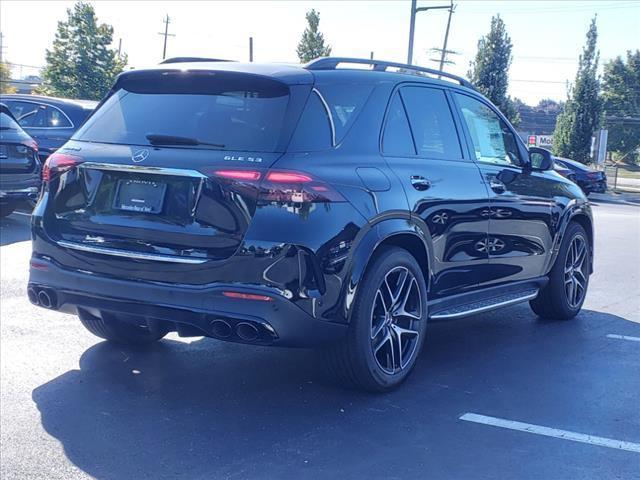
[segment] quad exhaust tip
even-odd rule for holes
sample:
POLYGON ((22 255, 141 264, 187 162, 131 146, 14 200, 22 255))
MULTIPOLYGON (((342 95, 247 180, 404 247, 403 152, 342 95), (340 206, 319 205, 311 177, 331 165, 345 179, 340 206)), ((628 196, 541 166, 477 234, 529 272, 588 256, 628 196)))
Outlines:
POLYGON ((33 287, 29 287, 27 291, 27 294, 29 299, 31 303, 35 305, 39 305, 38 295, 36 291, 33 287))
POLYGON ((232 332, 232 328, 230 324, 223 320, 218 319, 211 322, 210 325, 211 332, 217 337, 223 338, 227 338, 231 336, 232 332))
POLYGON ((47 291, 45 290, 40 290, 38 293, 38 301, 41 306, 45 308, 50 308, 53 306, 53 302, 51 297, 47 291))
POLYGON ((252 324, 245 322, 241 322, 236 325, 236 333, 239 338, 247 342, 251 342, 257 340, 259 336, 259 332, 257 328, 252 324))

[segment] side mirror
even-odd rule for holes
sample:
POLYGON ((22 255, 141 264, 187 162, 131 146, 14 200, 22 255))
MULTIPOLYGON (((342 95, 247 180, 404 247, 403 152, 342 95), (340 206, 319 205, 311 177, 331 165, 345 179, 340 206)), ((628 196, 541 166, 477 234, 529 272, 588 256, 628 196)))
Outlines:
POLYGON ((551 152, 545 149, 537 147, 529 147, 529 162, 531 170, 544 171, 553 169, 554 164, 551 152))

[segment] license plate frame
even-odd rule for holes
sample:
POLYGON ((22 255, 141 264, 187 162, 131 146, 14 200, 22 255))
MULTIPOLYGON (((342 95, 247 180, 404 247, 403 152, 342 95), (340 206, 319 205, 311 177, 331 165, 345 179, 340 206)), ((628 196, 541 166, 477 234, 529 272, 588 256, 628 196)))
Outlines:
POLYGON ((166 183, 149 180, 133 179, 119 179, 117 182, 116 190, 113 202, 113 209, 132 213, 153 214, 159 214, 162 212, 166 195, 167 185, 166 183))

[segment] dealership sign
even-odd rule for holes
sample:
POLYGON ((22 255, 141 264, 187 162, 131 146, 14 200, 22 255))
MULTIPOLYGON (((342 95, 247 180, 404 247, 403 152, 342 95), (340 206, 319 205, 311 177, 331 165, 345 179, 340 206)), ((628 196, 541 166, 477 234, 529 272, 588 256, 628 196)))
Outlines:
POLYGON ((536 146, 545 148, 549 148, 553 146, 553 135, 528 135, 528 146, 536 146))

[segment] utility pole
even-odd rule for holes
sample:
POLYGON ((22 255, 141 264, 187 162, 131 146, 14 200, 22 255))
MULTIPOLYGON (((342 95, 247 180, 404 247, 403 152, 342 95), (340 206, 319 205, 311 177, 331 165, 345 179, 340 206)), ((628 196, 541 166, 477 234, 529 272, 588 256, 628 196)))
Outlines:
POLYGON ((3 33, 1 31, 0 33, 0 64, 3 60, 4 56, 4 52, 5 46, 3 41, 4 37, 3 33))
POLYGON ((452 7, 448 6, 441 6, 421 7, 417 8, 417 0, 412 0, 411 5, 410 27, 409 32, 409 40, 408 47, 407 64, 411 65, 413 58, 413 50, 415 27, 415 18, 417 12, 424 11, 435 9, 448 9, 452 7))
POLYGON ((165 29, 164 33, 160 32, 157 34, 165 36, 164 37, 163 56, 162 55, 163 61, 166 57, 167 39, 170 36, 175 37, 175 34, 169 34, 168 31, 168 27, 170 22, 170 18, 167 13, 165 20, 164 18, 163 23, 165 23, 165 29))
POLYGON ((370 54, 370 59, 373 60, 374 58, 374 51, 371 51, 370 54))
POLYGON ((119 39, 118 50, 118 59, 121 59, 122 40, 122 38, 119 39))
POLYGON ((249 37, 249 62, 253 62, 253 37, 249 37))
POLYGON ((453 0, 451 0, 451 4, 449 9, 449 13, 447 25, 444 40, 443 47, 441 55, 439 70, 443 71, 444 64, 447 51, 447 46, 452 14, 454 11, 455 7, 453 4, 453 0))

